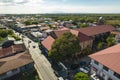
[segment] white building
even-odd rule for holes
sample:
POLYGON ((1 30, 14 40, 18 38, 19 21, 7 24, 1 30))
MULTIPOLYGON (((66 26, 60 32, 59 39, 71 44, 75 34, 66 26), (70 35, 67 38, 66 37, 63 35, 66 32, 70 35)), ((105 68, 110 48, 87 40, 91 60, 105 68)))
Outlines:
POLYGON ((91 74, 95 74, 94 73, 98 75, 104 79, 105 80, 120 80, 120 61, 119 63, 120 59, 120 44, 113 46, 104 50, 98 52, 88 56, 91 58, 91 74))

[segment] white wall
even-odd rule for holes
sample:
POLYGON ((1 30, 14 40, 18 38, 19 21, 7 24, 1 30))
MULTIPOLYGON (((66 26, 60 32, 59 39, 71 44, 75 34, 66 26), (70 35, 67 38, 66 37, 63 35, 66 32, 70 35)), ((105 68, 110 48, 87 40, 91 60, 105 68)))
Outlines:
MULTIPOLYGON (((97 69, 99 71, 95 72, 106 80, 108 80, 109 77, 114 80, 119 80, 120 80, 120 79, 118 79, 118 78, 114 76, 114 72, 111 70, 110 69, 107 71, 103 69, 103 65, 99 63, 98 65, 95 64, 93 58, 91 61, 91 65, 97 69), (105 75, 104 77, 102 76, 105 75)), ((92 72, 91 72, 92 74, 94 73, 92 72)), ((92 70, 91 69, 91 71, 92 71, 92 70)))

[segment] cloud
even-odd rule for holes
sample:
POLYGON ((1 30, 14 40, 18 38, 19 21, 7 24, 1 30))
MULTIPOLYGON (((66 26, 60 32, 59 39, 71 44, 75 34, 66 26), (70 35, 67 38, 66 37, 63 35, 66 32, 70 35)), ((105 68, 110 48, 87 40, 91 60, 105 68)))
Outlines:
POLYGON ((53 0, 0 0, 0 14, 4 14, 5 13, 10 14, 8 13, 15 14, 20 14, 24 13, 28 14, 33 13, 120 13, 120 10, 118 10, 119 5, 118 7, 117 5, 115 6, 111 5, 107 6, 109 5, 105 6, 107 5, 103 6, 104 5, 100 6, 96 6, 84 5, 77 5, 63 4, 59 3, 59 5, 56 1, 55 3, 51 2, 53 0))
POLYGON ((0 6, 13 6, 19 4, 24 4, 29 2, 29 0, 0 0, 0 6))
POLYGON ((44 0, 0 0, 0 6, 16 6, 14 5, 18 6, 17 5, 29 4, 33 5, 31 4, 39 4, 44 2, 44 0))
POLYGON ((24 4, 30 2, 27 0, 14 0, 14 3, 17 4, 24 4))

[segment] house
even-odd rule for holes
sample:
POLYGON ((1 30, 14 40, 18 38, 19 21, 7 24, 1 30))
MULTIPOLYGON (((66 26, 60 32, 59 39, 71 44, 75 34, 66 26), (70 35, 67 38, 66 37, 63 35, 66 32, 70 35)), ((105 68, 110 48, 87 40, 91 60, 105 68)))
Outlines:
POLYGON ((7 28, 1 24, 0 25, 0 30, 6 30, 7 28))
MULTIPOLYGON (((82 50, 86 48, 87 47, 92 47, 92 40, 93 42, 92 38, 76 30, 72 29, 65 28, 63 29, 59 29, 61 30, 54 31, 54 36, 53 37, 56 38, 60 37, 63 33, 68 32, 70 32, 78 37, 79 41, 80 41, 80 45, 82 50), (56 36, 57 37, 55 37, 55 36, 56 36)), ((53 34, 52 33, 52 35, 53 35, 53 34)))
POLYGON ((116 45, 103 50, 90 55, 89 56, 91 59, 91 74, 96 74, 103 78, 105 80, 120 80, 120 61, 119 63, 120 59, 120 44, 118 44, 116 45))
POLYGON ((81 49, 85 49, 87 47, 92 47, 92 38, 87 36, 82 33, 78 31, 66 28, 62 28, 58 30, 56 30, 50 33, 50 37, 49 35, 43 42, 42 40, 42 45, 49 51, 51 49, 52 45, 56 38, 60 37, 60 36, 66 32, 70 32, 78 37, 78 38, 80 42, 81 49), (49 46, 49 47, 48 48, 48 46, 49 46))
POLYGON ((23 33, 31 31, 36 31, 40 30, 41 25, 28 25, 26 26, 20 23, 15 26, 17 27, 14 27, 14 29, 20 32, 24 32, 23 33))
POLYGON ((50 51, 55 40, 53 37, 49 36, 45 39, 45 40, 40 43, 48 50, 46 51, 50 51))
POLYGON ((64 22, 63 26, 67 27, 68 28, 75 25, 71 24, 73 23, 69 21, 65 21, 67 22, 64 22))
POLYGON ((96 26, 83 28, 75 29, 73 30, 76 30, 88 36, 93 38, 93 43, 92 47, 95 48, 97 43, 102 39, 106 40, 107 38, 110 34, 110 32, 115 30, 115 28, 113 26, 109 25, 98 25, 96 26))
POLYGON ((106 34, 106 33, 110 34, 111 30, 112 31, 116 29, 112 26, 110 25, 98 25, 96 26, 83 28, 74 29, 88 36, 93 37, 106 34))
POLYGON ((42 33, 38 31, 34 31, 36 32, 32 31, 29 35, 29 38, 30 36, 32 40, 35 41, 39 41, 40 39, 41 37, 42 39, 42 33))
POLYGON ((98 26, 89 27, 76 29, 75 30, 79 31, 84 34, 88 36, 94 37, 95 36, 102 34, 110 33, 112 31, 116 29, 112 26, 110 25, 96 25, 98 26))
POLYGON ((0 48, 0 80, 4 80, 5 79, 13 76, 21 72, 23 72, 34 69, 34 66, 33 61, 29 53, 26 49, 24 45, 25 44, 17 44, 12 46, 11 46, 7 48, 0 48))
MULTIPOLYGON (((80 41, 80 45, 82 50, 88 47, 92 48, 93 47, 93 43, 94 45, 97 40, 99 41, 98 37, 99 38, 100 38, 104 36, 109 35, 111 31, 115 30, 115 28, 113 26, 109 25, 98 25, 100 26, 87 27, 85 28, 71 29, 64 27, 57 30, 52 31, 50 34, 50 36, 54 39, 58 38, 59 37, 64 33, 66 32, 70 32, 78 37, 79 41, 80 41)), ((45 39, 49 39, 48 38, 44 39, 46 40, 42 42, 42 45, 45 47, 46 44, 44 44, 48 42, 47 41, 51 42, 50 41, 45 39)), ((51 46, 52 48, 52 45, 51 46)))
POLYGON ((81 47, 81 50, 86 49, 84 48, 90 47, 91 49, 93 41, 92 37, 90 37, 78 31, 72 30, 71 28, 70 32, 78 37, 80 43, 79 43, 81 47))

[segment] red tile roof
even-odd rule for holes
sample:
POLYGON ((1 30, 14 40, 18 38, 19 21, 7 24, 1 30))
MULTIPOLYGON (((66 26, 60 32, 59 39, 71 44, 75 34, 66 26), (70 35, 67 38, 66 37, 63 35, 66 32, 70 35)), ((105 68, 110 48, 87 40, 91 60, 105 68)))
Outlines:
POLYGON ((116 45, 111 47, 98 52, 93 54, 89 55, 89 57, 98 62, 112 70, 117 73, 120 74, 120 44, 118 44, 116 45))
POLYGON ((59 37, 66 32, 71 32, 68 30, 58 30, 53 32, 55 33, 55 34, 57 38, 59 37))
POLYGON ((63 33, 68 32, 70 32, 78 37, 80 42, 89 41, 87 40, 92 40, 92 38, 76 30, 69 29, 67 28, 62 28, 64 29, 60 29, 52 32, 50 37, 49 35, 43 42, 42 40, 42 45, 49 51, 51 49, 52 45, 56 38, 60 37, 63 33))
POLYGON ((53 38, 50 36, 48 36, 43 42, 42 40, 42 44, 48 51, 51 50, 54 40, 55 42, 54 38, 53 38))
POLYGON ((12 55, 16 53, 18 53, 26 50, 26 46, 25 48, 24 44, 18 44, 11 46, 7 48, 1 48, 0 51, 0 58, 7 56, 12 55))
POLYGON ((92 40, 92 38, 84 34, 79 32, 78 35, 79 41, 82 42, 92 40))
POLYGON ((96 25, 98 26, 88 27, 84 28, 74 29, 88 36, 92 36, 103 33, 108 32, 115 30, 115 28, 113 26, 109 25, 96 25))
POLYGON ((74 30, 70 29, 70 32, 75 35, 78 36, 79 32, 79 31, 74 30))

